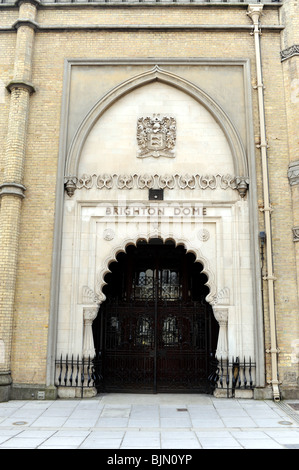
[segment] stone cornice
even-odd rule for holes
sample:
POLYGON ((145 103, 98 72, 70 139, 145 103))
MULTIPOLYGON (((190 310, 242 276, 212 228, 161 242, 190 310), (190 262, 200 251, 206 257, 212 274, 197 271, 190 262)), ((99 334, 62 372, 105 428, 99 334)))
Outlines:
POLYGON ((281 61, 285 61, 285 60, 289 59, 294 56, 299 55, 299 44, 295 45, 293 45, 285 49, 280 53, 281 55, 281 61))
POLYGON ((25 197, 24 193, 26 189, 26 187, 21 184, 16 183, 12 182, 8 182, 0 185, 0 198, 4 195, 8 195, 17 196, 23 198, 25 197))
POLYGON ((14 5, 18 7, 22 4, 25 3, 29 3, 36 6, 37 7, 41 5, 43 3, 39 0, 15 0, 14 5))
MULTIPOLYGON (((138 24, 134 25, 130 24, 105 24, 107 25, 85 24, 81 25, 75 24, 59 24, 53 25, 39 24, 31 20, 25 20, 19 19, 11 26, 0 28, 0 32, 10 32, 17 29, 20 26, 25 25, 41 32, 58 31, 212 31, 216 32, 231 31, 252 31, 252 25, 236 24, 173 24, 154 24, 150 25, 146 24, 138 24)), ((281 25, 261 25, 260 27, 262 31, 281 32, 285 27, 281 25)))
MULTIPOLYGON (((239 8, 246 9, 251 2, 233 1, 224 2, 220 1, 211 4, 210 1, 198 0, 191 0, 179 3, 174 0, 168 3, 162 0, 158 3, 154 1, 150 2, 143 2, 141 1, 137 3, 129 0, 125 1, 112 1, 108 3, 105 0, 99 1, 88 2, 80 0, 75 0, 71 2, 62 1, 60 2, 29 0, 7 0, 6 3, 1 3, 0 8, 13 8, 17 7, 22 3, 31 3, 43 8, 51 9, 62 8, 91 8, 98 7, 108 9, 131 8, 135 9, 146 8, 204 8, 223 9, 232 8, 234 9, 239 8)), ((264 8, 280 8, 283 4, 282 2, 274 0, 271 0, 263 2, 264 8)))

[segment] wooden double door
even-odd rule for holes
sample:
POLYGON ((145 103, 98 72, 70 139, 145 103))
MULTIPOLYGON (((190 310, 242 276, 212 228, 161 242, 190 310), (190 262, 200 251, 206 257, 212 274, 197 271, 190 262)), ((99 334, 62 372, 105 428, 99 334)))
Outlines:
POLYGON ((194 262, 193 258, 187 256, 183 247, 176 248, 172 245, 162 244, 157 239, 156 243, 140 244, 128 250, 111 269, 111 274, 107 284, 106 301, 102 306, 94 326, 94 336, 97 353, 101 360, 101 370, 102 380, 99 386, 100 390, 108 392, 116 391, 139 392, 199 392, 204 393, 209 391, 208 379, 210 363, 213 358, 218 331, 210 306, 205 300, 207 293, 204 285, 205 277, 201 274, 202 266, 194 262))

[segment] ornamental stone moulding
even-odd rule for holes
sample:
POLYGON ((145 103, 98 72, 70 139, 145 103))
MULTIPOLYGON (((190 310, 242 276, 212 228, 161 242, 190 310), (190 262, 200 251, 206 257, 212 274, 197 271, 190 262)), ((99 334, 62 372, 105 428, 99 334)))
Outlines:
POLYGON ((176 141, 176 121, 174 117, 170 116, 160 116, 160 114, 155 114, 152 116, 140 117, 137 122, 137 143, 139 148, 137 156, 139 158, 143 158, 152 157, 156 158, 161 157, 166 157, 171 158, 175 157, 174 149, 176 141))
POLYGON ((90 288, 87 286, 83 286, 82 291, 82 302, 83 304, 92 305, 99 304, 100 302, 98 295, 90 288))
POLYGON ((281 61, 283 61, 287 59, 289 59, 294 56, 299 55, 299 44, 295 44, 281 51, 281 61))
POLYGON ((163 242, 170 239, 174 241, 176 245, 183 245, 186 249, 188 253, 193 253, 195 257, 195 262, 199 262, 203 266, 202 273, 207 276, 207 281, 205 285, 209 288, 209 293, 206 298, 206 301, 212 305, 216 297, 216 289, 215 278, 213 270, 211 269, 209 261, 203 256, 199 249, 194 247, 187 239, 177 238, 174 234, 172 237, 158 233, 157 227, 153 232, 145 234, 139 234, 138 238, 126 239, 111 248, 111 254, 101 263, 101 267, 97 270, 96 279, 96 291, 95 295, 99 305, 107 299, 103 292, 103 288, 106 284, 105 278, 106 274, 110 273, 109 265, 113 262, 117 262, 117 255, 122 252, 126 253, 126 250, 129 245, 135 245, 141 240, 149 242, 150 238, 157 238, 157 236, 163 240, 163 242))
POLYGON ((210 234, 208 230, 207 229, 203 229, 197 232, 199 233, 197 235, 198 239, 204 242, 208 241, 210 237, 210 234))
POLYGON ((292 230, 293 232, 293 240, 294 242, 298 242, 299 240, 299 226, 295 226, 295 228, 294 226, 292 230))
POLYGON ((115 174, 105 174, 101 175, 93 174, 84 174, 80 177, 71 176, 65 178, 65 189, 69 197, 73 196, 76 189, 85 189, 89 190, 94 188, 99 190, 108 189, 128 190, 133 189, 167 189, 171 190, 176 189, 183 190, 187 189, 196 190, 202 190, 211 189, 209 190, 221 189, 225 190, 230 189, 237 190, 243 199, 247 192, 249 184, 249 178, 245 177, 234 176, 229 174, 221 174, 217 173, 215 174, 183 174, 185 175, 173 174, 160 175, 156 174, 145 174, 141 175, 133 174, 123 174, 119 175, 115 174))
POLYGON ((288 172, 288 176, 289 182, 291 186, 298 184, 299 184, 299 160, 292 162, 289 165, 288 172))
POLYGON ((104 240, 109 241, 113 240, 115 236, 115 234, 114 230, 110 229, 105 229, 103 233, 103 238, 104 240))
MULTIPOLYGON (((221 106, 195 84, 189 81, 184 78, 163 69, 158 66, 156 66, 149 70, 134 76, 125 81, 120 83, 100 99, 88 112, 77 129, 71 143, 67 153, 65 165, 65 176, 70 177, 77 176, 81 154, 85 142, 94 125, 108 109, 124 96, 128 96, 129 93, 140 87, 157 81, 180 90, 193 98, 200 104, 206 108, 220 126, 225 136, 231 151, 234 167, 234 174, 242 176, 248 176, 248 164, 245 150, 241 139, 236 129, 221 106)), ((176 132, 175 118, 172 116, 167 116, 170 120, 166 141, 168 142, 166 147, 161 151, 172 152, 174 147, 176 132)), ((161 134, 158 140, 156 140, 155 145, 157 147, 159 143, 164 145, 165 139, 161 134)), ((163 117, 155 123, 161 126, 163 117)), ((161 150, 156 148, 157 153, 161 150)))

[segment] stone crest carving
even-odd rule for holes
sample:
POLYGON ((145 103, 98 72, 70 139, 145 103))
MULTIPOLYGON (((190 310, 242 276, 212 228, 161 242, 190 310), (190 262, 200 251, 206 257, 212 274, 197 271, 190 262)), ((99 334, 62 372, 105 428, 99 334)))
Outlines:
POLYGON ((137 122, 137 141, 139 148, 137 156, 139 158, 154 157, 154 158, 163 157, 169 157, 173 158, 175 156, 174 149, 176 141, 176 121, 174 117, 168 116, 160 116, 160 114, 154 114, 151 118, 150 116, 144 117, 140 117, 137 122))

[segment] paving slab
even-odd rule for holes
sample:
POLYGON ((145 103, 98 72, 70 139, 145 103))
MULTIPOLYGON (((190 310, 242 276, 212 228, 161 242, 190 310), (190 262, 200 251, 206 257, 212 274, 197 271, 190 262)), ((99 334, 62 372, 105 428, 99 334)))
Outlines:
MULTIPOLYGON (((279 403, 268 400, 257 401, 249 399, 222 399, 207 395, 187 394, 158 394, 154 395, 132 394, 105 394, 89 399, 60 399, 53 401, 13 401, 0 403, 0 449, 105 449, 109 452, 115 450, 119 451, 133 449, 139 452, 143 449, 149 451, 178 449, 194 451, 206 449, 297 449, 299 445, 299 412, 287 404, 290 402, 279 403)), ((292 399, 291 404, 299 403, 292 399)))

